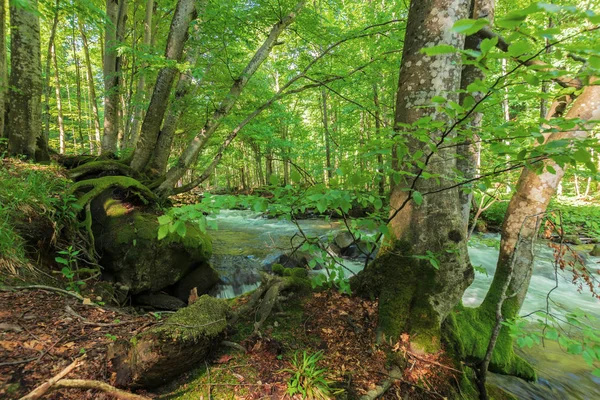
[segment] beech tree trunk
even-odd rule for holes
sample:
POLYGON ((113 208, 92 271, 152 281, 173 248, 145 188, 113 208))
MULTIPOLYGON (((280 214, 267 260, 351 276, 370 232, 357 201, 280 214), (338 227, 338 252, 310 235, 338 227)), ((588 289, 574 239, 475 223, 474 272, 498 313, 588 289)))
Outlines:
MULTIPOLYGON (((128 147, 133 148, 137 143, 139 132, 139 127, 143 112, 143 103, 145 95, 145 71, 140 72, 138 69, 138 78, 135 96, 133 101, 134 105, 133 120, 131 126, 130 132, 126 132, 129 136, 127 144, 128 147)), ((146 51, 150 47, 152 38, 152 19, 154 11, 154 0, 147 0, 146 3, 143 41, 142 43, 144 47, 143 51, 146 51)), ((145 69, 148 65, 144 63, 141 67, 141 70, 145 69)))
POLYGON ((266 59, 269 55, 272 49, 277 43, 278 38, 295 19, 297 14, 305 4, 305 0, 301 0, 288 15, 284 17, 272 27, 268 37, 254 55, 241 74, 235 81, 227 94, 223 99, 218 107, 213 113, 199 133, 194 137, 178 159, 177 163, 166 173, 166 178, 158 189, 160 195, 165 196, 172 192, 178 181, 182 177, 220 125, 223 119, 228 115, 240 96, 250 79, 266 59))
POLYGON ((55 12, 49 38, 45 63, 45 75, 43 89, 43 95, 44 109, 42 119, 43 117, 43 134, 46 140, 49 140, 50 120, 50 107, 49 102, 51 86, 50 85, 50 72, 51 64, 53 60, 52 55, 56 33, 57 25, 58 25, 60 0, 57 0, 55 4, 55 12))
POLYGON ((94 125, 95 141, 93 142, 93 146, 90 146, 92 152, 100 153, 100 143, 101 139, 100 128, 100 122, 97 102, 94 79, 92 69, 86 32, 83 24, 82 24, 80 19, 78 19, 79 28, 82 40, 85 60, 87 81, 88 83, 89 99, 92 111, 92 116, 94 125))
POLYGON ((10 155, 23 155, 31 159, 36 158, 36 142, 42 133, 41 126, 41 102, 42 80, 40 49, 40 28, 37 8, 38 4, 37 0, 25 0, 10 3, 11 35, 11 72, 9 82, 9 110, 7 124, 9 141, 8 150, 10 155))
POLYGON ((117 149, 119 126, 119 101, 121 66, 121 58, 117 52, 118 43, 122 40, 127 11, 127 4, 126 0, 107 0, 106 5, 107 23, 106 21, 105 35, 104 58, 103 65, 105 94, 104 95, 104 134, 102 138, 101 150, 103 154, 111 155, 116 153, 117 149))
MULTIPOLYGON (((510 296, 515 295, 505 301, 503 312, 505 320, 515 317, 520 310, 528 288, 532 273, 534 253, 530 250, 537 235, 540 219, 535 217, 544 213, 564 174, 564 169, 550 159, 544 162, 545 168, 541 175, 528 168, 523 169, 517 185, 517 189, 509 204, 503 225, 499 259, 491 288, 487 294, 481 307, 498 302, 499 292, 497 288, 502 287, 512 271, 512 278, 506 295, 510 296), (547 167, 551 167, 556 173, 549 172, 547 167)), ((579 119, 586 121, 600 119, 600 86, 592 85, 586 87, 582 93, 575 101, 566 115, 566 119, 579 119)), ((574 139, 588 137, 588 132, 585 126, 580 126, 579 130, 575 129, 565 132, 554 132, 548 137, 547 142, 563 139, 574 139)))
MULTIPOLYGON (((171 90, 177 72, 177 68, 174 65, 160 69, 150 103, 143 121, 139 140, 134 152, 131 167, 137 171, 142 171, 146 168, 155 148, 163 119, 166 111, 171 90)), ((165 55, 166 59, 176 63, 181 59, 188 32, 189 26, 195 15, 195 0, 179 0, 171 24, 165 55)))
MULTIPOLYGON (((425 193, 451 186, 455 177, 451 175, 457 166, 455 146, 439 149, 442 143, 452 138, 454 133, 441 130, 431 132, 426 143, 412 137, 408 138, 407 161, 419 153, 424 155, 417 161, 423 163, 423 171, 440 178, 427 179, 410 177, 392 188, 390 232, 393 237, 380 251, 376 260, 367 267, 357 283, 359 292, 365 290, 379 297, 379 337, 395 338, 406 331, 410 336, 412 345, 425 351, 437 351, 441 343, 441 323, 459 301, 474 277, 473 269, 468 261, 466 236, 458 190, 452 189, 423 196, 421 205, 413 196, 414 191, 425 193), (439 148, 426 159, 430 151, 430 142, 439 148)), ((457 103, 462 66, 460 54, 447 54, 430 57, 420 52, 426 46, 449 45, 462 50, 465 38, 451 29, 455 22, 469 16, 470 0, 427 0, 411 2, 406 30, 397 96, 395 131, 400 133, 405 129, 399 124, 410 124, 426 116, 449 123, 447 117, 428 106, 434 96, 442 96, 457 103)), ((414 173, 421 177, 421 169, 414 169, 414 173)))
POLYGON ((59 131, 59 153, 64 155, 65 151, 65 134, 63 114, 62 106, 61 89, 60 81, 59 76, 57 59, 55 46, 52 43, 51 48, 51 55, 54 68, 55 92, 56 97, 57 113, 57 123, 59 131))

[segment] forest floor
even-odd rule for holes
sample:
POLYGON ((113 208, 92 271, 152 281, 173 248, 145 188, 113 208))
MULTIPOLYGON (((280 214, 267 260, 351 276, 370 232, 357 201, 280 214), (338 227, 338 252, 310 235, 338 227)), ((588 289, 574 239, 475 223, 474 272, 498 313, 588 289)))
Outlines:
MULTIPOLYGON (((205 363, 154 392, 137 392, 147 397, 165 399, 301 399, 301 395, 289 396, 287 390, 292 373, 298 370, 293 361, 295 356, 302 362, 304 351, 309 356, 322 351, 322 358, 317 364, 332 389, 342 394, 341 398, 357 398, 366 393, 387 377, 386 361, 390 352, 401 351, 407 357, 407 350, 402 344, 378 346, 374 344, 377 315, 377 302, 344 296, 332 290, 289 299, 285 304, 285 312, 276 313, 268 319, 259 335, 252 333, 254 314, 240 321, 226 339, 241 345, 246 351, 220 346, 205 363)), ((66 377, 73 379, 91 379, 111 383, 113 379, 107 367, 106 358, 109 345, 118 338, 130 339, 134 334, 164 321, 148 314, 138 316, 94 305, 85 305, 75 298, 44 290, 25 290, 0 293, 0 398, 13 399, 19 398, 54 376, 79 357, 83 357, 83 363, 66 377)), ((436 375, 446 380, 448 371, 438 367, 440 358, 423 359, 408 353, 409 367, 402 381, 397 381, 387 393, 388 398, 398 398, 399 393, 413 392, 412 398, 442 398, 435 393, 436 375)), ((107 399, 112 397, 91 390, 61 389, 46 394, 46 399, 107 399)), ((245 302, 246 296, 235 302, 245 302)))

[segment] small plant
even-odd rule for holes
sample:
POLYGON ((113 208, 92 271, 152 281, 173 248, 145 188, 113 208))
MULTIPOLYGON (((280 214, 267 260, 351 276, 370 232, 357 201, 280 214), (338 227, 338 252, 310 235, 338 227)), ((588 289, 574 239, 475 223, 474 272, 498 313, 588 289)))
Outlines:
POLYGON ((78 279, 77 272, 77 260, 81 250, 75 250, 73 246, 69 246, 66 250, 59 251, 58 254, 62 256, 55 257, 55 261, 63 266, 60 272, 68 281, 67 290, 78 292, 80 291, 80 287, 86 283, 78 279))
POLYGON ((117 336, 109 333, 106 333, 105 336, 106 337, 110 340, 114 342, 115 341, 117 340, 117 336))
POLYGON ((317 364, 321 360, 323 355, 321 351, 308 355, 305 350, 300 357, 300 352, 296 352, 292 361, 291 360, 292 368, 282 370, 293 374, 288 382, 288 388, 287 393, 291 396, 297 394, 301 394, 303 399, 312 399, 317 400, 324 399, 328 399, 341 392, 341 390, 331 388, 331 382, 326 379, 326 370, 318 368, 317 364))

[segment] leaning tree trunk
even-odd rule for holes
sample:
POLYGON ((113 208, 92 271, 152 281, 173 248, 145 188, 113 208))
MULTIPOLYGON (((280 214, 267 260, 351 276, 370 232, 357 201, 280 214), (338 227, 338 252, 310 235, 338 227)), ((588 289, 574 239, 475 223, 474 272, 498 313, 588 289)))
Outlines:
MULTIPOLYGON (((521 307, 531 279, 534 253, 530 250, 537 235, 539 222, 535 217, 544 213, 564 174, 564 169, 551 159, 545 161, 544 170, 540 175, 530 168, 523 169, 517 185, 517 189, 509 204, 502 228, 502 235, 499 258, 496 271, 492 285, 482 305, 493 304, 498 301, 499 291, 508 277, 512 276, 507 295, 515 295, 505 301, 503 315, 505 319, 515 318, 521 307), (553 168, 555 173, 550 172, 553 168)), ((592 85, 585 88, 583 92, 575 101, 566 115, 566 119, 579 119, 583 121, 600 120, 600 86, 592 85)), ((563 139, 575 139, 588 137, 588 128, 582 124, 579 128, 564 132, 554 132, 548 137, 547 142, 563 139)))
MULTIPOLYGON (((131 161, 131 167, 137 171, 142 171, 146 168, 155 148, 163 119, 167 108, 170 93, 178 69, 173 65, 160 69, 150 103, 142 124, 140 136, 131 161)), ((181 59, 188 32, 189 26, 194 17, 196 0, 179 0, 172 20, 164 58, 174 63, 181 59)))
POLYGON ((121 65, 121 58, 118 54, 117 48, 124 29, 127 7, 126 0, 106 0, 106 9, 107 19, 105 33, 104 64, 103 62, 104 82, 105 91, 104 98, 104 134, 102 138, 101 149, 103 154, 113 154, 117 152, 117 148, 119 125, 119 101, 121 65))
POLYGON ((9 110, 7 124, 9 141, 8 150, 11 155, 23 155, 32 159, 36 157, 36 142, 41 134, 41 101, 42 79, 40 51, 40 29, 37 8, 38 0, 30 0, 19 2, 10 2, 11 31, 11 72, 9 82, 9 110))
POLYGON ((289 14, 285 16, 272 27, 268 37, 254 55, 243 71, 233 84, 228 93, 201 130, 192 140, 179 158, 176 164, 166 173, 166 178, 158 188, 158 192, 163 196, 171 194, 178 181, 182 178, 188 169, 197 158, 199 153, 205 146, 210 138, 215 132, 222 122, 225 117, 230 113, 233 107, 241 95, 249 80, 267 58, 273 48, 277 43, 279 37, 285 30, 295 19, 298 12, 303 8, 305 1, 303 0, 296 4, 294 8, 289 14))
MULTIPOLYGON (((379 297, 379 337, 396 338, 404 332, 410 333, 413 346, 426 351, 435 351, 441 347, 441 323, 460 300, 464 291, 473 280, 474 274, 468 259, 466 237, 457 188, 429 194, 420 199, 419 193, 435 192, 441 188, 452 186, 455 177, 450 175, 456 168, 456 148, 450 145, 441 150, 440 145, 452 139, 454 132, 438 130, 431 132, 427 140, 408 139, 407 154, 411 156, 418 152, 425 155, 418 160, 405 160, 413 163, 420 162, 423 167, 412 171, 417 175, 393 186, 390 201, 392 213, 389 226, 392 237, 380 252, 377 258, 364 272, 357 282, 359 291, 367 291, 379 297), (430 153, 428 143, 435 143, 438 148, 430 153), (422 179, 423 172, 440 178, 422 179), (429 259, 422 258, 429 254, 429 259)), ((433 96, 442 96, 457 103, 462 66, 460 55, 455 53, 430 57, 420 52, 423 47, 434 45, 450 45, 459 49, 463 48, 465 36, 452 32, 455 21, 468 17, 470 2, 466 0, 429 0, 411 2, 406 31, 397 97, 395 131, 402 135, 400 124, 411 124, 427 115, 450 126, 446 117, 430 106, 433 96)))

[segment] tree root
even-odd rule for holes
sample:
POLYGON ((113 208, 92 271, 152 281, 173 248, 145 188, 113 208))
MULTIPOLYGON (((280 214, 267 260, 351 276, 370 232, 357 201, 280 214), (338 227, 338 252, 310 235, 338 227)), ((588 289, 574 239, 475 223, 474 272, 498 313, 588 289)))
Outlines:
POLYGON ((89 191, 77 199, 77 203, 82 209, 85 207, 104 191, 110 188, 119 188, 124 190, 128 190, 135 194, 147 205, 150 201, 154 202, 158 200, 155 194, 151 192, 148 188, 137 180, 130 177, 120 176, 108 176, 94 179, 85 180, 75 183, 71 188, 71 194, 75 195, 77 193, 85 190, 89 191))
POLYGON ((238 309, 234 314, 230 321, 231 326, 237 322, 241 316, 245 315, 256 309, 256 314, 253 334, 260 334, 260 330, 266 319, 271 315, 273 308, 278 302, 281 292, 291 287, 293 284, 289 277, 281 277, 267 274, 263 274, 261 286, 254 292, 249 301, 238 309))
POLYGON ((43 396, 47 392, 60 380, 68 374, 73 370, 81 365, 82 360, 85 356, 79 358, 74 361, 55 376, 48 380, 28 394, 22 397, 20 400, 36 400, 43 396))
POLYGON ((139 174, 126 164, 115 160, 104 160, 102 161, 92 161, 76 167, 69 172, 69 177, 74 181, 93 176, 98 176, 102 174, 107 175, 105 174, 131 177, 137 179, 139 178, 139 174))
POLYGON ((104 382, 95 380, 71 379, 61 379, 52 386, 56 389, 65 388, 90 389, 99 390, 109 394, 118 399, 125 400, 150 400, 150 398, 143 396, 134 394, 114 387, 104 382))
POLYGON ((401 370, 397 367, 394 367, 388 374, 389 378, 386 379, 360 398, 360 400, 374 400, 378 398, 387 392, 391 387, 395 381, 402 380, 403 375, 401 370))

